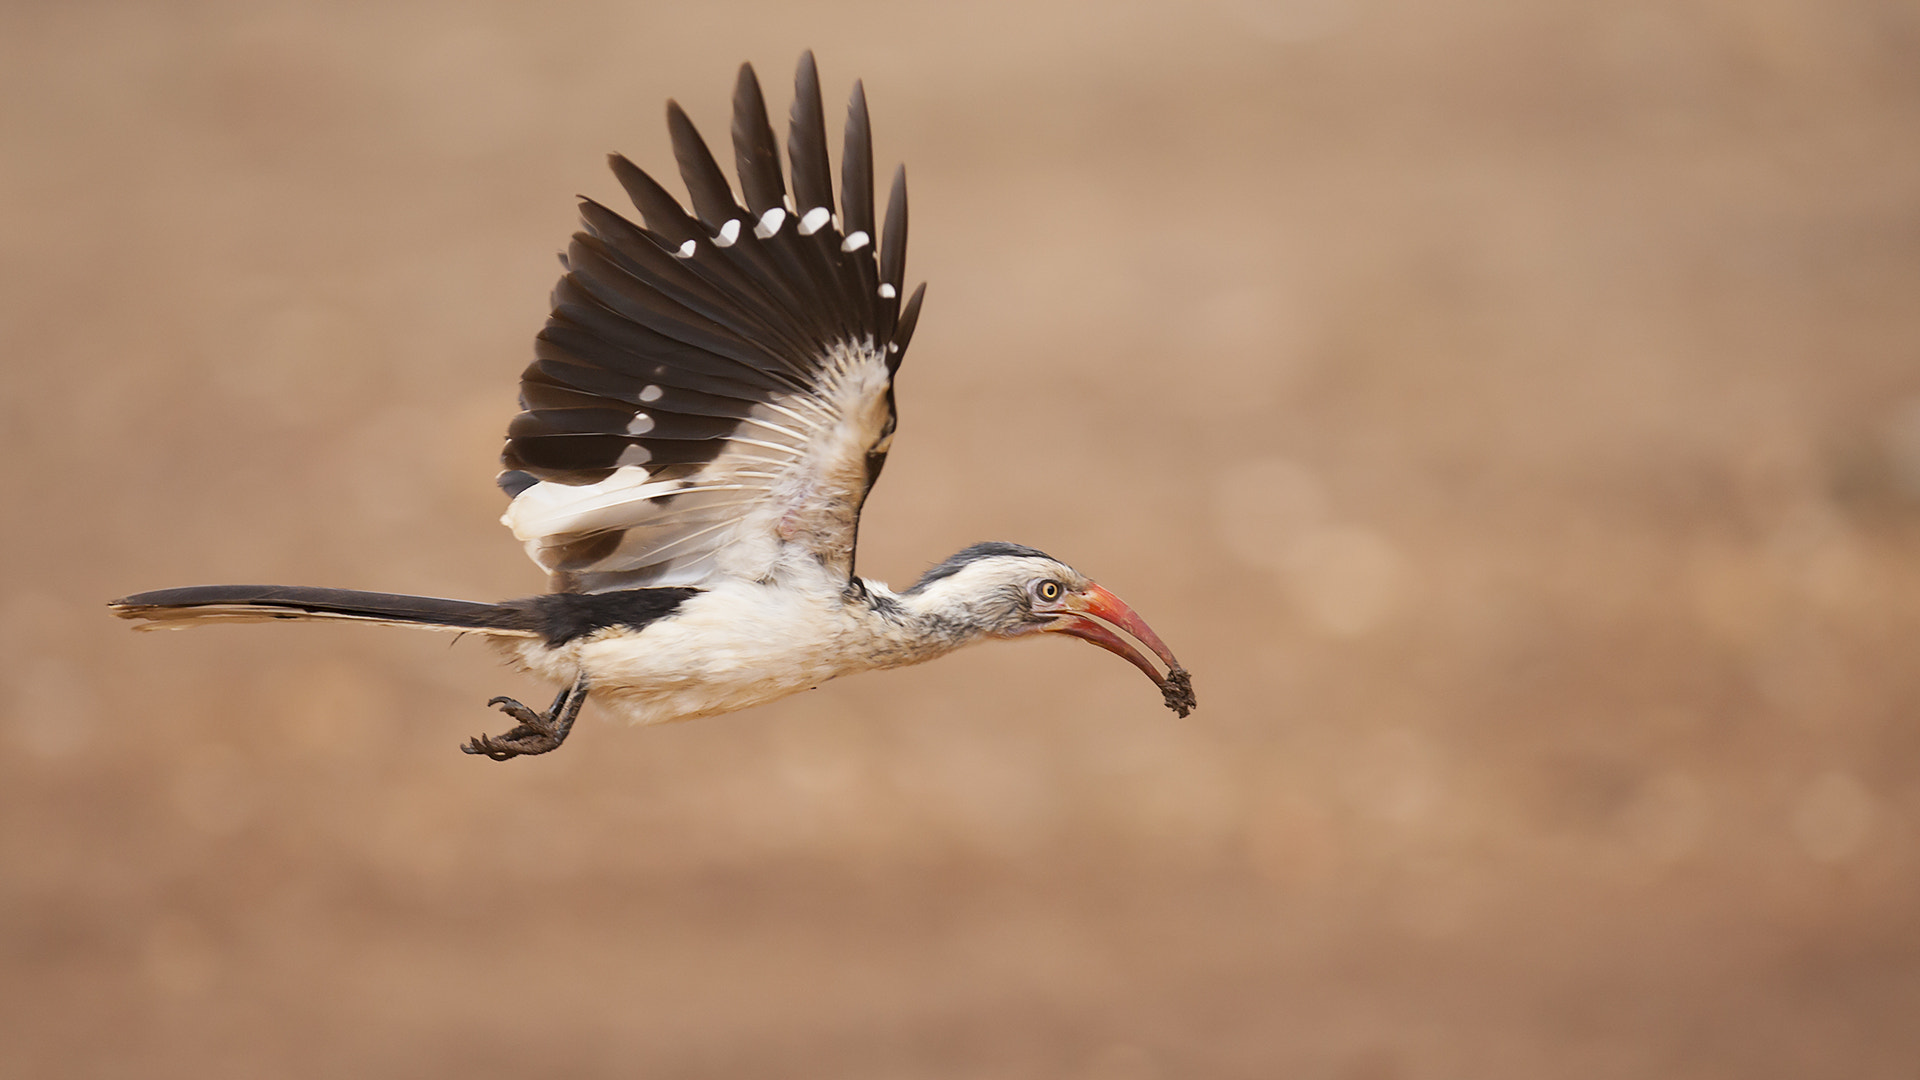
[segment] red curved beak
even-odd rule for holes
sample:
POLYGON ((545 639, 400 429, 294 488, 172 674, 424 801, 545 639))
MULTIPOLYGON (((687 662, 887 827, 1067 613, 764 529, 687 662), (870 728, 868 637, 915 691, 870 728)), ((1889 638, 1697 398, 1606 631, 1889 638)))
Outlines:
POLYGON ((1082 592, 1070 595, 1062 602, 1069 610, 1059 621, 1044 628, 1046 632, 1064 633, 1090 642, 1125 659, 1148 675, 1161 688, 1166 705, 1183 718, 1197 705, 1189 673, 1179 664, 1171 650, 1143 619, 1118 597, 1097 584, 1089 583, 1082 592), (1164 674, 1142 651, 1110 629, 1110 624, 1148 647, 1167 666, 1164 674))

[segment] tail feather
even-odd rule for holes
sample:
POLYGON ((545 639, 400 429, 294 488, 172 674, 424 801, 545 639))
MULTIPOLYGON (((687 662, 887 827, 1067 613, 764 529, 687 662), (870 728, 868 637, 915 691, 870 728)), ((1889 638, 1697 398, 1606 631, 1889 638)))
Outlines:
POLYGON ((532 637, 541 636, 536 615, 525 604, 496 604, 375 592, 300 586, 217 585, 167 589, 134 594, 110 603, 113 613, 123 618, 146 620, 138 629, 180 628, 206 622, 252 622, 294 619, 354 620, 435 630, 532 637))

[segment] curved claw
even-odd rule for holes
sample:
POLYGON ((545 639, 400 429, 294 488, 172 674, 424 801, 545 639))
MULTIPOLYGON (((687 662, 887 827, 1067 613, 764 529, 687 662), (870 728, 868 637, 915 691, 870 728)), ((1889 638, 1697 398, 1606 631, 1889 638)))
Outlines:
POLYGON ((546 713, 539 713, 510 697, 498 696, 488 701, 489 706, 498 708, 519 723, 514 728, 500 736, 478 735, 461 746, 461 752, 500 761, 552 752, 564 742, 586 699, 588 684, 583 674, 573 684, 558 695, 546 713))
MULTIPOLYGON (((517 700, 506 696, 496 696, 487 702, 488 706, 498 708, 521 724, 539 731, 550 731, 547 716, 538 713, 517 700)), ((549 711, 549 715, 557 714, 564 703, 567 691, 563 691, 562 695, 556 699, 549 711)))
POLYGON ((506 761, 518 755, 522 752, 501 747, 489 736, 476 736, 460 747, 463 753, 485 756, 496 761, 506 761))

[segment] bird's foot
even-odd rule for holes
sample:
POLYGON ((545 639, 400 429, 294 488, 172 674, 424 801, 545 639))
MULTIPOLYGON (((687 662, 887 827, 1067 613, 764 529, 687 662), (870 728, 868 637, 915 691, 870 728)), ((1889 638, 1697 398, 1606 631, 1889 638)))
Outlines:
POLYGON ((486 756, 496 761, 506 761, 515 757, 543 754, 557 749, 567 737, 586 699, 588 686, 584 675, 558 695, 545 713, 537 712, 514 699, 503 696, 492 698, 488 704, 499 708, 519 723, 501 736, 476 736, 460 747, 464 753, 486 756))

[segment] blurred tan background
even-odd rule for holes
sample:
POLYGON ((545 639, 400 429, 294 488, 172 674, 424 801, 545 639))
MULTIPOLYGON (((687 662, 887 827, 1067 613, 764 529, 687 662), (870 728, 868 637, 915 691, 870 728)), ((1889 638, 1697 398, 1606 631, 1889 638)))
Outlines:
POLYGON ((0 13, 0 441, 8 464, 0 633, 0 1075, 61 1077, 462 1076, 1173 1078, 1914 1077, 1920 1041, 1920 4, 1887 0, 1744 0, 1586 5, 1519 0, 1220 0, 1188 4, 16 4, 0 13), (580 193, 615 200, 607 150, 670 174, 661 103, 675 95, 719 142, 735 65, 752 59, 783 114, 795 55, 817 49, 831 104, 866 78, 882 162, 912 166, 913 278, 932 285, 901 388, 902 432, 863 529, 862 571, 900 583, 971 540, 1011 538, 1058 553, 1132 601, 1195 670, 1202 709, 1178 722, 1135 671, 1084 645, 997 646, 696 725, 634 732, 591 717, 561 754, 500 766, 456 753, 464 737, 503 726, 487 696, 547 694, 475 642, 356 627, 246 627, 136 636, 101 605, 135 589, 220 581, 328 584, 494 599, 542 586, 496 519, 493 461, 580 193))

